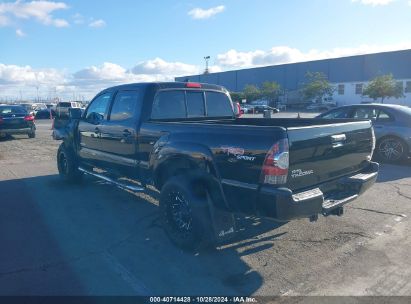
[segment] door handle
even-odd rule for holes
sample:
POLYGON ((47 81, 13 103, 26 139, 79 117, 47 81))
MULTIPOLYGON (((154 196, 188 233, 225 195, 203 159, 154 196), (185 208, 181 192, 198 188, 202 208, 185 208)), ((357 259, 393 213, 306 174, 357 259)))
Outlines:
POLYGON ((336 135, 332 135, 331 138, 331 139, 333 143, 336 142, 341 142, 346 140, 346 135, 344 134, 340 134, 336 135))
POLYGON ((380 129, 384 127, 381 126, 374 126, 375 129, 380 129))

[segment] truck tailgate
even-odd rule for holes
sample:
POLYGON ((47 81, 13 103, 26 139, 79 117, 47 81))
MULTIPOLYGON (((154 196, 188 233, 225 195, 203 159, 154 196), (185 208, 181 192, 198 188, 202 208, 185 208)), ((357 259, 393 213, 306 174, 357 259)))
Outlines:
POLYGON ((287 128, 289 142, 290 162, 288 181, 289 188, 292 190, 300 190, 307 189, 315 185, 329 181, 345 175, 359 171, 369 164, 369 162, 373 147, 373 133, 371 123, 367 121, 345 123, 329 124, 315 126, 287 128))

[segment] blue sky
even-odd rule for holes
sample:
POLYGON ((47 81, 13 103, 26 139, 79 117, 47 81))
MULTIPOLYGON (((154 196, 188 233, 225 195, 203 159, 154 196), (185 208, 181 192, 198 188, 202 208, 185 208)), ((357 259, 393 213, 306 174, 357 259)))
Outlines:
POLYGON ((384 51, 411 48, 411 0, 293 0, 283 1, 270 0, 171 1, 101 0, 33 1, 0 1, 0 97, 22 95, 26 98, 33 98, 37 87, 44 98, 54 94, 67 98, 74 95, 90 97, 105 87, 120 83, 140 81, 169 80, 176 76, 198 73, 204 69, 204 56, 211 56, 210 63, 212 72, 252 67, 384 51))

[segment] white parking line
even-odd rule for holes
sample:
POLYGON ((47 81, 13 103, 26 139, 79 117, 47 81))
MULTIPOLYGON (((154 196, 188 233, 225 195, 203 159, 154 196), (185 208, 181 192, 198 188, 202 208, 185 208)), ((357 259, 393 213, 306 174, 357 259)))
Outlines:
POLYGON ((142 281, 137 278, 124 267, 114 256, 107 252, 104 252, 102 256, 112 270, 120 276, 137 294, 135 295, 143 296, 147 296, 151 294, 148 289, 142 281))

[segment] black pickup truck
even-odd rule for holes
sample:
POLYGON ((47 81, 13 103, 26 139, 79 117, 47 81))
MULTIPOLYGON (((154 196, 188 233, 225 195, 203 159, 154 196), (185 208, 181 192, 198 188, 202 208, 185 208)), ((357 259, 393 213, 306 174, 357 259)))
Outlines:
POLYGON ((165 231, 174 243, 183 248, 195 248, 204 243, 213 243, 225 240, 236 232, 234 214, 239 213, 261 216, 284 222, 299 218, 308 218, 314 222, 320 215, 343 215, 343 205, 355 199, 376 182, 379 165, 371 160, 375 144, 374 134, 370 121, 311 119, 281 119, 237 118, 228 91, 222 87, 208 84, 171 82, 131 84, 105 89, 93 99, 84 113, 77 109, 70 110, 71 120, 59 133, 63 141, 58 150, 57 161, 60 176, 69 181, 77 181, 85 173, 132 191, 144 191, 147 185, 154 185, 160 192, 160 214, 165 231))

